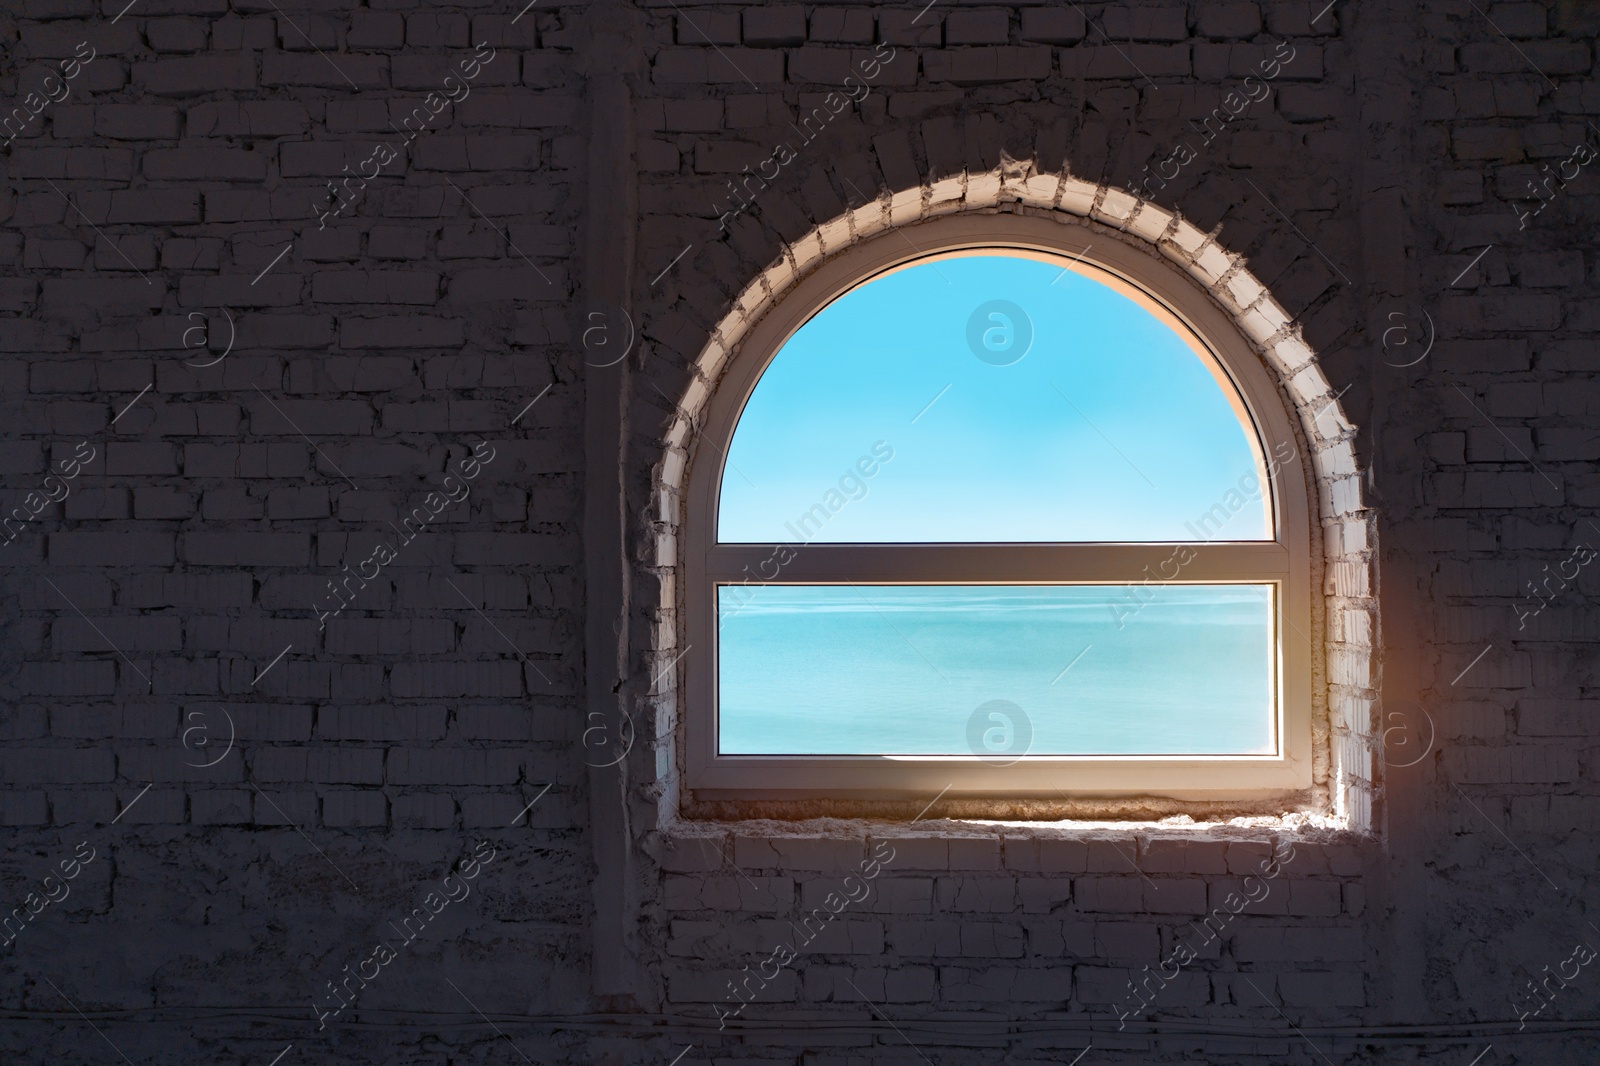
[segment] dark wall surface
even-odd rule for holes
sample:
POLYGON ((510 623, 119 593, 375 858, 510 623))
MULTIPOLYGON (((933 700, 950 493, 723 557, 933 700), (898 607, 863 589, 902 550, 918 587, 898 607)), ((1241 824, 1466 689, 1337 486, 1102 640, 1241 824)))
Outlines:
POLYGON ((1593 889, 1600 804, 1593 557, 1600 540, 1600 300, 1591 281, 1600 208, 1600 11, 1584 3, 1387 2, 750 4, 663 0, 412 5, 396 0, 7 0, 0 12, 0 537, 0 1062, 168 1064, 789 1063, 1121 1062, 1592 1063, 1600 1024, 1593 889), (1351 469, 1378 582, 1330 569, 1329 597, 1376 596, 1377 612, 1319 634, 1319 674, 1369 725, 1337 741, 1367 750, 1367 825, 1277 811, 1217 824, 1084 825, 823 819, 789 824, 676 817, 672 569, 654 556, 668 428, 698 397, 695 363, 755 279, 867 206, 997 210, 1011 182, 1061 174, 1144 197, 1195 226, 1268 288, 1313 351, 1350 427, 1351 469), (793 960, 769 961, 807 914, 873 862, 872 890, 793 960), (1210 937, 1195 925, 1268 864, 1268 894, 1210 937), (743 207, 728 185, 764 162, 779 172, 743 207))

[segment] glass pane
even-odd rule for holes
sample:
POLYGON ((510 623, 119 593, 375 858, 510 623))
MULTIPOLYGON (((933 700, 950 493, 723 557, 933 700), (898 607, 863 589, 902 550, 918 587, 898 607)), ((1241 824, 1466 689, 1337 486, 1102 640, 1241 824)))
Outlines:
POLYGON ((977 755, 1000 766, 1028 755, 1175 755, 1270 754, 1275 751, 1272 589, 1266 585, 1181 585, 1139 590, 1122 584, 1093 586, 719 586, 719 752, 726 755, 977 755))
POLYGON ((889 273, 846 293, 809 320, 780 350, 755 388, 739 420, 723 474, 718 536, 722 542, 948 542, 1187 541, 1271 539, 1271 527, 1254 432, 1241 422, 1231 385, 1225 387, 1186 339, 1136 300, 1067 267, 1066 260, 987 254, 938 258, 889 273))

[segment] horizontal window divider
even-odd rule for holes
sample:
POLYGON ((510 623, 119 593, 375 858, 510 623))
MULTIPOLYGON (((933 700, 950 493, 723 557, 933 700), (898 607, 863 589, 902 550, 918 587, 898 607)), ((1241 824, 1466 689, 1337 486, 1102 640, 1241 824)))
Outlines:
POLYGON ((877 760, 869 769, 864 760, 815 757, 711 757, 697 768, 696 798, 712 798, 718 789, 757 790, 777 798, 783 795, 843 798, 852 794, 880 796, 1005 796, 1013 798, 1065 799, 1122 795, 1179 795, 1200 799, 1232 798, 1256 790, 1282 790, 1305 786, 1292 762, 1281 757, 1071 758, 1024 759, 1007 765, 958 763, 954 759, 917 761, 877 760))
POLYGON ((912 764, 949 766, 958 768, 1011 767, 1025 760, 1031 765, 1052 764, 1060 766, 1115 763, 1159 763, 1189 766, 1205 766, 1220 762, 1263 763, 1281 761, 1282 755, 1277 752, 1256 753, 1178 754, 1144 753, 1116 754, 1052 754, 1028 752, 997 762, 997 757, 968 756, 954 753, 940 755, 882 754, 734 754, 718 752, 716 757, 720 762, 754 765, 786 766, 801 762, 821 764, 854 764, 860 766, 876 766, 912 764))
POLYGON ((754 584, 850 583, 855 584, 1168 584, 1269 582, 1282 579, 1289 573, 1289 552, 1276 542, 1234 542, 1202 544, 801 544, 717 544, 707 552, 705 574, 715 583, 754 584))

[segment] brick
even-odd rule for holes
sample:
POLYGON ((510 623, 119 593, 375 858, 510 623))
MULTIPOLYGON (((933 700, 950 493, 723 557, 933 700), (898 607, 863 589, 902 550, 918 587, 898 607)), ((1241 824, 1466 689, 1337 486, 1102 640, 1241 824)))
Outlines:
POLYGON ((1070 880, 1063 878, 1042 878, 1026 877, 1018 879, 1018 890, 1023 912, 1029 914, 1051 914, 1072 899, 1072 886, 1070 880))
POLYGON ((101 224, 134 225, 177 224, 190 224, 201 222, 200 198, 197 192, 179 190, 141 190, 136 192, 86 193, 79 198, 79 205, 89 217, 104 220, 101 224))
POLYGON ((1547 31, 1546 10, 1541 3, 1498 3, 1490 6, 1487 16, 1500 32, 1511 38, 1525 39, 1543 37, 1547 31))
POLYGON ((852 918, 847 908, 819 928, 821 918, 810 914, 802 914, 800 923, 770 921, 757 923, 761 931, 749 950, 770 950, 778 943, 788 943, 799 948, 802 954, 849 955, 847 954, 882 956, 885 945, 885 930, 882 922, 852 918), (797 930, 812 937, 804 943, 797 944, 797 930))
MULTIPOLYGON (((416 90, 416 99, 402 104, 410 115, 419 105, 427 114, 428 108, 424 103, 424 94, 443 91, 446 77, 460 80, 463 75, 461 64, 469 59, 464 55, 421 55, 402 52, 389 57, 390 79, 395 88, 416 90)), ((478 65, 477 73, 470 79, 473 93, 486 86, 500 86, 517 84, 519 73, 516 55, 496 51, 493 56, 478 65)), ((450 121, 447 113, 442 113, 435 121, 435 125, 450 121)), ((530 58, 537 59, 537 55, 530 52, 530 58)))
POLYGON ((208 533, 192 532, 184 535, 183 547, 186 561, 194 565, 239 566, 278 566, 303 567, 310 564, 310 536, 302 533, 208 533))
POLYGON ((1240 842, 1227 844, 1226 857, 1227 872, 1241 875, 1261 873, 1263 862, 1270 862, 1273 854, 1272 844, 1265 842, 1240 842))
POLYGON ((438 749, 423 750, 398 748, 390 750, 387 763, 388 779, 392 784, 508 784, 516 782, 521 771, 517 752, 496 750, 438 749))
POLYGON ((680 12, 675 19, 677 43, 685 45, 738 45, 740 38, 740 21, 738 13, 702 9, 691 16, 680 12))
POLYGON ((241 181, 259 181, 266 176, 267 160, 262 153, 220 148, 188 148, 152 150, 145 153, 142 166, 145 177, 160 181, 180 180, 241 181))
POLYGON ((176 139, 179 134, 179 109, 173 106, 100 104, 93 108, 95 135, 119 139, 176 139))
MULTIPOLYGON (((302 304, 303 281, 299 275, 273 272, 256 281, 245 275, 214 277, 186 275, 179 282, 179 301, 186 306, 226 307, 288 307, 302 304)), ((272 256, 264 256, 259 267, 265 268, 271 262, 272 256)))
POLYGON ((81 279, 53 278, 44 280, 42 284, 43 307, 53 311, 65 311, 75 307, 114 308, 127 309, 159 307, 166 297, 166 290, 160 282, 137 279, 81 279))
POLYGON ((1082 877, 1074 882, 1075 898, 1080 909, 1089 912, 1141 912, 1144 908, 1144 892, 1142 884, 1136 876, 1123 877, 1082 877))
POLYGON ((310 86, 346 90, 353 82, 361 91, 387 87, 389 77, 389 57, 345 53, 332 63, 317 53, 295 54, 268 51, 261 56, 261 82, 263 86, 310 86))
MULTIPOLYGON (((533 49, 538 43, 537 20, 529 18, 519 18, 515 15, 478 15, 473 17, 469 40, 480 45, 485 42, 497 49, 501 47, 533 49)), ((563 38, 561 34, 547 34, 547 44, 563 38)))
POLYGON ((142 616, 135 618, 98 617, 64 617, 57 620, 52 627, 53 642, 56 652, 103 652, 109 650, 128 652, 177 651, 183 646, 180 620, 175 617, 142 616))
POLYGON ((1344 927, 1302 927, 1278 930, 1282 936, 1281 950, 1286 959, 1298 962, 1336 963, 1341 962, 1363 963, 1367 959, 1367 947, 1362 937, 1351 935, 1351 931, 1344 927))
POLYGON ((1504 748, 1457 748, 1446 752, 1446 772, 1450 778, 1465 784, 1520 783, 1557 783, 1576 779, 1578 775, 1577 754, 1569 748, 1540 745, 1527 745, 1504 748))
POLYGON ((174 539, 171 534, 129 531, 120 533, 60 532, 48 535, 48 553, 53 564, 65 566, 170 566, 175 560, 174 539))
POLYGON ((346 37, 349 47, 369 50, 398 50, 404 45, 406 32, 405 17, 397 12, 357 9, 351 13, 351 20, 346 37))
POLYGON ((1140 856, 1139 867, 1149 874, 1172 873, 1190 873, 1215 874, 1228 872, 1228 847, 1216 843, 1208 842, 1157 839, 1145 842, 1140 856))
POLYGON ((263 826, 306 826, 315 824, 317 817, 318 798, 315 792, 308 790, 289 790, 280 787, 269 790, 259 790, 256 794, 258 801, 255 805, 255 824, 263 826))
POLYGON ((21 706, 11 705, 0 717, 0 739, 9 741, 42 737, 47 731, 47 720, 45 708, 36 706, 21 706))
POLYGON ((453 827, 455 820, 455 802, 448 793, 408 793, 394 798, 392 807, 394 823, 397 828, 446 829, 453 827))
POLYGON ((326 648, 330 653, 353 655, 437 654, 453 651, 455 642, 455 627, 449 620, 373 619, 332 619, 327 623, 326 648))
POLYGON ((388 802, 383 793, 375 791, 337 791, 325 794, 322 801, 322 819, 324 825, 335 827, 381 827, 386 825, 388 820, 388 802))
MULTIPOLYGON (((882 840, 881 845, 888 848, 892 858, 890 862, 897 871, 908 870, 945 870, 949 868, 949 844, 947 840, 935 837, 889 837, 882 840)), ((879 842, 874 841, 874 851, 880 846, 879 842)))
POLYGON ((397 663, 391 673, 391 685, 396 696, 401 698, 461 696, 498 697, 520 696, 523 691, 521 666, 516 661, 455 663, 447 662, 397 663))
POLYGON ((943 43, 943 14, 936 9, 916 12, 906 10, 880 9, 878 17, 879 33, 883 43, 891 46, 938 47, 943 43))
POLYGON ((1442 508, 1481 508, 1527 506, 1557 506, 1563 501, 1564 491, 1559 480, 1536 474, 1525 475, 1515 470, 1490 474, 1441 474, 1432 479, 1430 493, 1442 508))
POLYGON ((911 914, 930 914, 933 908, 933 883, 931 879, 886 874, 874 881, 875 895, 863 905, 863 909, 878 913, 911 914))
MULTIPOLYGON (((675 1001, 689 1003, 708 1003, 721 1004, 729 998, 728 982, 745 977, 741 971, 721 970, 712 972, 670 971, 665 974, 669 996, 675 1001)), ((799 998, 799 980, 790 970, 783 970, 761 988, 760 1001, 767 1003, 793 1003, 799 998)))
POLYGON ((725 856, 730 850, 725 838, 701 835, 693 836, 675 835, 664 840, 653 856, 667 873, 709 873, 722 869, 728 861, 725 856))
POLYGON ((116 691, 117 673, 116 664, 103 660, 52 663, 32 662, 23 664, 17 682, 18 690, 25 695, 39 695, 46 694, 57 697, 108 695, 116 691))
POLYGON ((208 748, 219 746, 226 738, 230 720, 237 739, 247 741, 277 741, 304 742, 311 738, 312 708, 308 705, 291 705, 278 703, 220 706, 208 703, 186 707, 183 719, 186 735, 189 730, 204 730, 185 742, 193 749, 198 739, 204 739, 208 748))
POLYGON ((21 27, 21 43, 29 59, 56 59, 87 54, 79 49, 80 43, 86 42, 92 47, 97 59, 101 53, 120 54, 138 47, 139 33, 133 24, 93 24, 64 22, 24 22, 21 27))
POLYGON ((895 954, 911 958, 945 956, 959 956, 961 952, 961 933, 962 923, 950 920, 931 921, 893 921, 886 926, 886 936, 889 947, 895 954))
POLYGON ((0 791, 0 825, 12 826, 44 825, 49 822, 49 810, 46 793, 39 791, 8 791, 0 791))
POLYGON ((173 445, 162 443, 144 443, 113 441, 106 446, 104 474, 117 477, 176 475, 178 453, 173 445))
POLYGON ((1206 895, 1204 883, 1196 879, 1180 879, 1171 877, 1141 881, 1145 891, 1145 910, 1155 914, 1173 914, 1196 915, 1204 913, 1206 909, 1206 895))
POLYGON ((186 112, 187 132, 192 136, 257 136, 291 136, 303 133, 310 127, 309 115, 302 104, 290 101, 246 100, 190 104, 186 112))
POLYGON ((265 782, 316 782, 366 784, 382 784, 384 779, 384 749, 277 747, 258 747, 252 752, 250 760, 253 778, 265 782))
POLYGON ((124 778, 158 783, 191 783, 207 785, 238 783, 244 778, 244 759, 237 744, 220 758, 214 755, 165 742, 136 747, 124 745, 116 754, 117 767, 124 778))
POLYGON ((446 710, 440 707, 394 706, 326 706, 317 712, 317 734, 319 738, 333 740, 410 741, 436 741, 444 738, 446 726, 446 710))
MULTIPOLYGON (((453 720, 456 737, 465 740, 544 740, 565 742, 580 739, 576 734, 587 730, 578 731, 573 728, 577 723, 544 709, 526 709, 521 707, 489 706, 477 707, 457 707, 453 720)), ((590 744, 606 738, 603 734, 592 734, 590 744)))
POLYGON ((951 1002, 994 1003, 1006 1002, 1063 1003, 1072 996, 1073 986, 1071 971, 1068 967, 1028 968, 997 966, 977 969, 942 965, 939 969, 939 983, 944 999, 951 1002))
POLYGON ((1087 850, 1084 868, 1091 873, 1137 874, 1142 871, 1137 862, 1137 845, 1131 842, 1126 844, 1118 840, 1094 839, 1086 842, 1087 850))
POLYGON ((977 911, 1007 913, 1014 911, 1017 906, 1015 879, 1003 877, 948 877, 937 879, 938 896, 943 909, 958 912, 977 911))
POLYGON ((245 790, 200 789, 190 793, 189 800, 191 819, 195 825, 248 825, 254 821, 253 803, 255 798, 253 792, 245 790))
MULTIPOLYGON (((117 814, 116 797, 108 791, 71 790, 51 792, 49 796, 50 803, 51 825, 97 825, 109 823, 117 814)), ((0 799, 0 822, 3 822, 4 801, 0 799)))
POLYGON ((312 298, 318 302, 335 303, 398 303, 431 304, 437 300, 438 274, 422 271, 321 271, 312 276, 312 298))
POLYGON ((181 790, 152 787, 146 790, 141 787, 127 789, 118 799, 116 816, 120 825, 183 824, 186 819, 186 794, 181 790))
POLYGON ((1119 968, 1080 965, 1075 968, 1075 998, 1083 1004, 1120 1004, 1130 996, 1128 985, 1138 975, 1138 971, 1119 968))
POLYGON ((945 46, 1007 44, 1009 37, 1009 14, 1004 10, 954 10, 947 15, 944 22, 945 46))
POLYGON ((371 405, 364 401, 335 401, 282 399, 270 404, 252 405, 250 428, 254 434, 315 435, 323 436, 336 435, 357 436, 369 434, 372 430, 373 414, 371 405))
POLYGON ((407 14, 406 19, 407 44, 411 46, 465 48, 469 45, 469 23, 466 15, 429 12, 407 14))
POLYGON ((949 870, 998 871, 1001 867, 1000 854, 1000 840, 993 838, 953 838, 948 842, 949 854, 949 870))
POLYGON ((462 797, 461 806, 463 827, 483 827, 504 828, 516 821, 519 828, 524 827, 541 828, 551 824, 548 817, 559 804, 555 796, 548 796, 523 815, 523 809, 528 804, 521 795, 513 793, 478 793, 462 797))
POLYGON ((204 51, 209 42, 206 33, 206 22, 201 19, 150 19, 144 27, 144 33, 155 51, 204 51))
POLYGON ((60 748, 37 748, 29 749, 10 747, 0 751, 0 779, 13 786, 107 782, 115 780, 115 758, 110 751, 60 748))
POLYGON ((1094 925, 1094 956, 1114 961, 1141 963, 1155 963, 1158 959, 1161 945, 1158 930, 1154 924, 1145 922, 1119 922, 1097 921, 1094 925))
POLYGON ((1259 6, 1254 3, 1242 3, 1225 2, 1204 5, 1198 9, 1196 29, 1199 35, 1215 39, 1243 39, 1255 36, 1261 30, 1261 14, 1259 6))
POLYGON ((1187 45, 1128 44, 1115 47, 1104 45, 1084 46, 1062 53, 1062 73, 1070 77, 1080 77, 1092 80, 1136 80, 1144 77, 1187 76, 1191 74, 1191 55, 1187 45))
POLYGON ((1341 910, 1341 887, 1338 882, 1313 880, 1302 878, 1292 878, 1285 883, 1288 891, 1288 913, 1297 916, 1337 916, 1341 910))
POLYGON ((162 58, 154 61, 134 63, 133 81, 146 91, 159 95, 197 95, 216 91, 247 92, 256 87, 256 57, 248 52, 236 54, 162 58))
POLYGON ((653 77, 658 84, 717 84, 754 82, 771 84, 783 82, 784 56, 745 48, 727 48, 718 50, 691 48, 663 48, 655 57, 653 77))
POLYGON ((697 878, 670 876, 664 881, 665 905, 669 910, 692 910, 747 911, 759 913, 789 913, 793 907, 794 884, 791 879, 779 877, 720 877, 697 878))
POLYGON ((1021 14, 1021 36, 1024 41, 1057 44, 1073 44, 1083 39, 1086 31, 1085 19, 1081 10, 1057 8, 1024 8, 1021 14))
POLYGON ((1589 737, 1596 733, 1596 722, 1600 720, 1600 701, 1578 700, 1525 699, 1518 701, 1516 712, 1516 733, 1527 736, 1589 737))
POLYGON ((742 30, 744 43, 759 46, 784 46, 801 44, 805 39, 807 30, 804 6, 796 5, 770 4, 755 8, 747 8, 742 13, 742 30))
POLYGON ((1103 12, 1102 19, 1105 35, 1110 39, 1118 41, 1182 41, 1188 37, 1185 8, 1181 7, 1110 7, 1103 12))
POLYGON ((1362 973, 1301 973, 1278 973, 1277 980, 1284 1003, 1289 1006, 1308 1008, 1359 1007, 1366 1003, 1362 973))
POLYGON ((827 871, 859 875, 867 851, 863 841, 813 836, 746 837, 741 835, 734 838, 732 861, 741 868, 766 868, 779 867, 791 870, 827 871))
POLYGON ((837 44, 868 44, 873 42, 873 13, 869 10, 858 10, 831 8, 818 8, 812 12, 810 28, 810 39, 815 42, 837 44))
POLYGON ((1056 838, 1041 838, 1037 841, 1038 853, 1038 871, 1047 874, 1084 872, 1087 868, 1088 845, 1085 841, 1056 838))
POLYGON ((985 47, 926 53, 924 57, 924 71, 931 81, 948 81, 960 85, 982 85, 1029 79, 1037 80, 1048 77, 1052 69, 1052 51, 1045 47, 985 47))
POLYGON ((935 975, 931 968, 902 968, 898 969, 825 967, 817 966, 806 970, 807 999, 829 999, 834 1001, 859 1000, 862 994, 873 998, 875 1002, 905 1003, 930 1001, 934 995, 935 975))

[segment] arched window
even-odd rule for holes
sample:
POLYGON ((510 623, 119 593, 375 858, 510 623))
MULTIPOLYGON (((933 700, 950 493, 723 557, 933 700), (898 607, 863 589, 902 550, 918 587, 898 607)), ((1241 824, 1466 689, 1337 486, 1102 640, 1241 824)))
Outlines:
POLYGON ((1311 785, 1309 533, 1302 449, 1270 376, 1231 321, 1189 280, 1116 241, 1063 225, 1051 240, 987 234, 969 218, 935 246, 879 240, 830 260, 768 312, 747 335, 712 397, 690 471, 685 528, 686 738, 687 786, 708 798, 872 797, 919 792, 1045 798, 1130 794, 1235 801, 1305 792, 1311 785))

